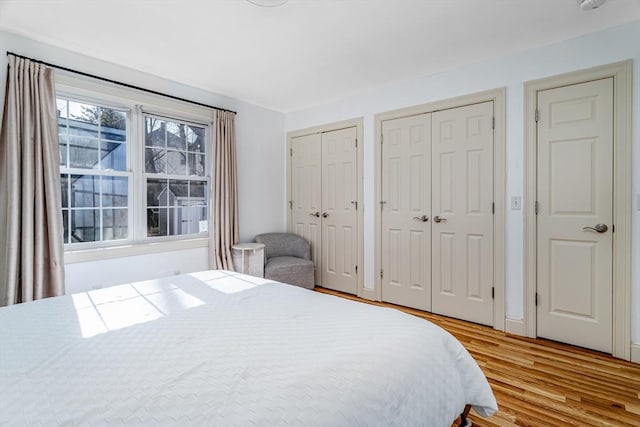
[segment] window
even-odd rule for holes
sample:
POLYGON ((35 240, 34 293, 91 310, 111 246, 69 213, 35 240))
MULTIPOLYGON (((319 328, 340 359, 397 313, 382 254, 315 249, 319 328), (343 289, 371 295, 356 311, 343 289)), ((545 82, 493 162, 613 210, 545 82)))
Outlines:
POLYGON ((125 111, 91 104, 77 102, 59 97, 57 102, 60 149, 62 203, 64 226, 64 243, 82 243, 124 239, 128 238, 129 183, 130 175, 127 171, 127 120, 125 111))
POLYGON ((189 107, 174 101, 159 100, 124 89, 89 92, 83 88, 66 87, 63 92, 58 85, 57 105, 60 147, 60 165, 65 248, 69 250, 98 248, 108 246, 130 247, 132 243, 146 243, 189 239, 208 236, 208 207, 210 130, 205 119, 211 112, 189 107), (146 112, 158 110, 162 115, 146 112))
POLYGON ((207 230, 207 185, 205 155, 206 157, 206 128, 199 126, 176 121, 170 121, 145 114, 144 120, 145 150, 145 167, 147 206, 147 236, 159 236, 193 234, 207 230))

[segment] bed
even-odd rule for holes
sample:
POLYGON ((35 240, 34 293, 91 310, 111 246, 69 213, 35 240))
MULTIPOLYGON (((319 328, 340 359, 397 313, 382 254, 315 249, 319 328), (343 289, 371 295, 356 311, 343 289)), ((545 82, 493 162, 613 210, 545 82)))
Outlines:
POLYGON ((0 308, 0 425, 52 426, 56 425, 215 426, 449 426, 468 404, 480 415, 487 416, 497 411, 496 402, 483 373, 461 344, 447 332, 428 322, 393 309, 377 307, 250 276, 226 271, 207 271, 124 285, 0 308))

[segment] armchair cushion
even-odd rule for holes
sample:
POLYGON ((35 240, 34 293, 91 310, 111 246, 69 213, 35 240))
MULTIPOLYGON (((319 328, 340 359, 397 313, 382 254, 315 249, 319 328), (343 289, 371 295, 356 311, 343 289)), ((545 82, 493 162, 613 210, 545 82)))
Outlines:
POLYGON ((303 287, 309 289, 314 289, 314 265, 312 261, 290 256, 280 256, 278 257, 271 257, 265 267, 265 277, 274 280, 303 287))

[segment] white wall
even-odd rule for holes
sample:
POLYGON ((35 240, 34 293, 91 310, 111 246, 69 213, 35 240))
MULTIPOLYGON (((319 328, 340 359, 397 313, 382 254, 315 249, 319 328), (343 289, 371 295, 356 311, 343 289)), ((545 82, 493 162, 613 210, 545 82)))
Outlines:
MULTIPOLYGON (((241 241, 252 241, 256 234, 269 231, 281 231, 285 229, 285 195, 283 183, 285 179, 284 136, 284 117, 282 113, 204 91, 175 82, 54 47, 5 32, 0 32, 0 97, 4 99, 7 67, 6 50, 44 61, 203 103, 237 111, 236 122, 237 155, 241 241)), ((66 264, 66 292, 75 292, 118 283, 153 278, 179 271, 183 273, 208 269, 207 248, 201 248, 82 263, 66 264)))
POLYGON ((83 262, 66 265, 65 271, 66 293, 68 294, 86 291, 112 285, 156 278, 207 269, 208 261, 208 248, 195 248, 183 250, 145 255, 130 256, 125 258, 116 258, 98 261, 83 262))
MULTIPOLYGON (((640 194, 640 132, 638 82, 640 77, 640 21, 639 21, 560 43, 430 76, 393 83, 337 102, 287 114, 285 124, 286 132, 356 117, 364 117, 365 130, 364 135, 365 149, 364 170, 365 192, 364 198, 365 212, 365 284, 373 287, 374 243, 373 209, 374 195, 374 117, 377 113, 500 87, 507 87, 507 118, 506 259, 506 311, 508 319, 523 319, 523 262, 522 257, 523 235, 522 212, 509 210, 509 201, 512 196, 523 196, 523 83, 527 81, 631 58, 634 62, 634 83, 633 102, 634 114, 633 137, 633 195, 640 194)), ((640 344, 640 208, 635 199, 633 218, 633 270, 632 307, 633 342, 640 344)))

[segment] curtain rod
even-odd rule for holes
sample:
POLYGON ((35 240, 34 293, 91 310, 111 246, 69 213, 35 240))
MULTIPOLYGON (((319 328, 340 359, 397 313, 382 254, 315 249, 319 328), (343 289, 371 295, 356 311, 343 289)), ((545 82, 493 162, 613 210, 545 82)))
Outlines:
POLYGON ((210 108, 216 110, 236 114, 238 112, 194 101, 179 97, 145 88, 122 82, 91 74, 65 67, 49 63, 8 51, 5 54, 25 59, 54 68, 88 77, 125 87, 165 97, 184 102, 204 107, 210 108))

